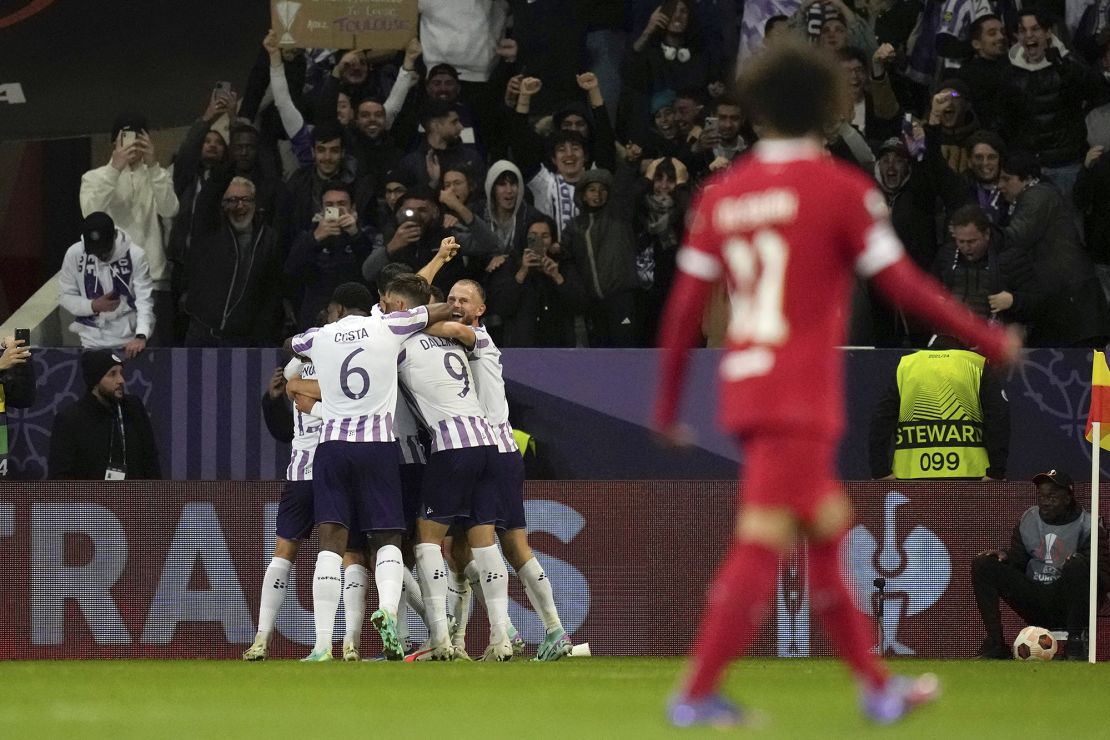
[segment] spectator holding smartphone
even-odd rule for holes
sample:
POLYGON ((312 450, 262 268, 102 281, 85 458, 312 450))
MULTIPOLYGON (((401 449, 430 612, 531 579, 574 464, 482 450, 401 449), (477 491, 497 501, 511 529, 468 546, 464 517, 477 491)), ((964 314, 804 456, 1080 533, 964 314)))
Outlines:
POLYGON ((545 216, 534 212, 524 227, 525 247, 510 252, 503 267, 491 274, 488 283, 488 310, 502 318, 504 346, 521 347, 575 347, 575 316, 586 311, 588 300, 572 257, 557 243, 555 222, 545 216))
POLYGON ((152 321, 149 329, 159 326, 158 344, 168 344, 170 328, 173 324, 174 307, 170 285, 170 269, 166 255, 160 218, 172 218, 178 213, 179 204, 170 174, 158 162, 145 117, 134 112, 117 116, 111 131, 113 150, 109 163, 85 173, 80 187, 80 203, 83 216, 87 217, 95 212, 102 212, 110 217, 118 229, 128 235, 132 244, 141 248, 148 263, 156 315, 160 318, 156 324, 152 321))
POLYGON ((154 312, 153 287, 146 251, 140 246, 104 212, 93 212, 83 220, 81 239, 67 249, 59 276, 60 304, 76 318, 69 328, 78 335, 84 349, 118 349, 129 360, 144 350, 156 324, 154 312))

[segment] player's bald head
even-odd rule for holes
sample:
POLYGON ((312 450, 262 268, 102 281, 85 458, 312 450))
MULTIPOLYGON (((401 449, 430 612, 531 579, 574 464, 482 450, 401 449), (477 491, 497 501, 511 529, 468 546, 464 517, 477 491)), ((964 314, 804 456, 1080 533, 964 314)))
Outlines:
POLYGON ((828 124, 848 109, 849 94, 845 77, 830 55, 804 43, 792 41, 780 44, 747 62, 737 84, 737 94, 743 109, 749 113, 754 123, 782 137, 793 137, 822 134, 828 124))
POLYGON ((457 289, 462 288, 471 291, 480 302, 484 303, 486 299, 486 295, 482 286, 476 281, 469 279, 460 279, 451 287, 451 294, 455 293, 457 289))
POLYGON ((486 312, 485 299, 485 292, 481 285, 474 280, 464 279, 458 281, 452 286, 447 298, 447 302, 451 309, 453 319, 468 325, 478 325, 478 319, 486 312))

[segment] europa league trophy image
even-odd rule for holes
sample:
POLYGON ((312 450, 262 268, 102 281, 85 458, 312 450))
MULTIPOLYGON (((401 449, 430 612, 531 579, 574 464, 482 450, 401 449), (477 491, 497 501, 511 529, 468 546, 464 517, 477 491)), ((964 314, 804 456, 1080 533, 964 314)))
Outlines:
POLYGON ((289 31, 293 25, 295 17, 301 7, 301 3, 284 0, 281 2, 277 2, 274 6, 280 21, 285 30, 280 39, 278 44, 285 45, 293 45, 295 40, 289 31))

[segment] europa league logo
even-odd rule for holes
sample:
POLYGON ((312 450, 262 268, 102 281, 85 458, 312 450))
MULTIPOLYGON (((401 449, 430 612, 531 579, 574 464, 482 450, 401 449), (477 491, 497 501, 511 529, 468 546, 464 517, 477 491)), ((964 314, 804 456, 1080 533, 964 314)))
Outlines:
POLYGON ((301 3, 285 0, 275 3, 275 9, 281 23, 285 30, 279 41, 281 45, 291 45, 295 43, 295 40, 289 31, 299 10, 301 7, 301 3))

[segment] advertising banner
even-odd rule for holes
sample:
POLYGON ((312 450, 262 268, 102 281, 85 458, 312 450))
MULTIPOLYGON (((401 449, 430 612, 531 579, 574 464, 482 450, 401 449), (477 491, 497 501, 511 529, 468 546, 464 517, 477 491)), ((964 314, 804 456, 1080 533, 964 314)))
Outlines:
MULTIPOLYGON (((255 636, 260 584, 273 547, 273 527, 282 484, 273 482, 141 483, 0 483, 0 658, 236 658, 255 636)), ((529 482, 526 501, 531 545, 551 580, 563 623, 575 642, 589 642, 595 655, 680 655, 688 649, 704 602, 706 589, 733 530, 735 483, 724 481, 624 482, 529 482)), ((1013 524, 1034 499, 1032 484, 911 484, 862 483, 846 485, 860 520, 843 544, 843 567, 854 578, 857 606, 869 616, 879 612, 874 579, 885 577, 882 646, 886 654, 940 658, 971 656, 982 637, 968 571, 971 558, 981 550, 1005 546, 1013 524)), ((810 615, 805 547, 783 559, 774 613, 751 651, 757 655, 805 656, 830 654, 829 644, 810 615)), ((299 553, 271 652, 277 658, 302 658, 312 645, 311 579, 316 547, 313 539, 299 553)), ((542 640, 543 626, 512 578, 510 615, 530 646, 542 640)), ((485 648, 486 616, 476 607, 468 634, 472 654, 485 648)), ((371 628, 363 631, 362 655, 374 655, 381 647, 371 628)), ((1020 623, 1004 608, 1008 633, 1012 638, 1020 623)), ((336 634, 342 635, 343 613, 339 613, 336 634)), ((415 638, 424 637, 414 621, 415 638)))

